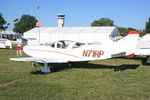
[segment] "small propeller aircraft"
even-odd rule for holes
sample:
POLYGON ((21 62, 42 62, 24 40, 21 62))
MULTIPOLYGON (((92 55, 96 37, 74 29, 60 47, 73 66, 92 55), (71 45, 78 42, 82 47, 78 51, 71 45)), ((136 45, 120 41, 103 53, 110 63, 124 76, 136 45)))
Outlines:
POLYGON ((142 55, 147 56, 147 60, 146 63, 150 63, 150 34, 147 34, 145 35, 139 39, 139 42, 136 48, 135 55, 137 55, 141 56, 142 55))
POLYGON ((0 48, 10 48, 11 49, 12 48, 12 44, 10 40, 1 39, 0 42, 1 40, 0 44, 0 48))
POLYGON ((116 42, 115 42, 111 45, 105 45, 97 42, 87 43, 83 43, 75 41, 67 40, 61 40, 54 42, 53 42, 48 45, 28 45, 24 46, 23 51, 28 55, 32 57, 14 58, 10 58, 10 60, 17 61, 36 62, 40 63, 44 63, 44 66, 41 67, 41 72, 47 73, 51 72, 50 68, 48 66, 49 63, 60 63, 79 62, 87 61, 100 60, 107 59, 111 58, 129 56, 134 55, 135 51, 138 41, 140 32, 136 31, 132 31, 128 33, 128 36, 126 36, 116 42))

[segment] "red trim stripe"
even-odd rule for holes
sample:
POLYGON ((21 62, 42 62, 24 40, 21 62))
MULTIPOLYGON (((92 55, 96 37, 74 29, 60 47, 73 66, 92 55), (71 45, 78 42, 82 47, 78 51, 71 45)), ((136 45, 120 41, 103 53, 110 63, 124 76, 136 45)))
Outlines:
POLYGON ((71 56, 73 57, 83 59, 81 57, 70 54, 65 53, 56 51, 44 50, 40 50, 30 49, 26 49, 28 50, 37 51, 50 52, 61 54, 71 56))
POLYGON ((135 56, 135 53, 131 53, 133 54, 126 55, 125 57, 131 57, 135 56))

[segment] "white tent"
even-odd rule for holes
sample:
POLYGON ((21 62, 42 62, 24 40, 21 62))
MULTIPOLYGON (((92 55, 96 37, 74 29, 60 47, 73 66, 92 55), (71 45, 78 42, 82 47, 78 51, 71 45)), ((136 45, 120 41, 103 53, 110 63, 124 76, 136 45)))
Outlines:
POLYGON ((55 27, 41 27, 39 28, 34 28, 24 33, 24 38, 35 38, 42 43, 47 43, 52 41, 63 40, 71 40, 87 43, 95 41, 113 41, 111 40, 113 38, 120 36, 120 35, 117 28, 115 27, 61 27, 63 28, 55 27), (111 39, 110 38, 111 36, 111 39))

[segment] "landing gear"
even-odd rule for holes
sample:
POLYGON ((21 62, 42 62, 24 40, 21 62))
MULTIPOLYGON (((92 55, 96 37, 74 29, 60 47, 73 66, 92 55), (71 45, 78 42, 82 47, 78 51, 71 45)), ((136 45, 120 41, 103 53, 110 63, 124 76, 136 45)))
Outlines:
POLYGON ((34 61, 32 64, 32 67, 36 67, 36 65, 34 61))
POLYGON ((41 67, 41 72, 46 73, 50 73, 51 71, 49 67, 48 68, 48 63, 44 63, 44 66, 41 67))
POLYGON ((72 63, 70 61, 68 64, 68 67, 72 67, 72 63))

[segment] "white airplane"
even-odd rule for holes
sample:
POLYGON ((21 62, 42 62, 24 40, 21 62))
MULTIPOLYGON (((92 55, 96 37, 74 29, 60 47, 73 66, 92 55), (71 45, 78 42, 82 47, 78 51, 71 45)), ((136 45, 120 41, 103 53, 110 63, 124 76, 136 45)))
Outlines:
POLYGON ((53 42, 48 45, 26 45, 23 49, 24 52, 31 57, 15 58, 10 58, 10 60, 17 61, 22 61, 33 62, 44 63, 44 66, 41 67, 41 72, 47 73, 51 72, 50 68, 48 67, 48 63, 63 63, 76 62, 89 61, 96 60, 100 60, 112 58, 117 57, 121 57, 133 55, 135 52, 136 47, 138 42, 140 32, 136 31, 132 31, 129 35, 124 37, 113 44, 109 46, 97 42, 89 43, 82 43, 74 41, 65 40, 61 40, 56 42, 53 42))
POLYGON ((11 49, 12 48, 12 44, 10 40, 1 39, 0 42, 1 40, 0 44, 0 48, 10 48, 11 49))
POLYGON ((6 48, 5 44, 1 42, 0 43, 0 48, 6 48))
POLYGON ((139 56, 143 55, 148 56, 147 62, 145 63, 150 63, 150 34, 147 34, 145 35, 139 39, 139 40, 138 44, 136 48, 135 55, 141 55, 139 56))

